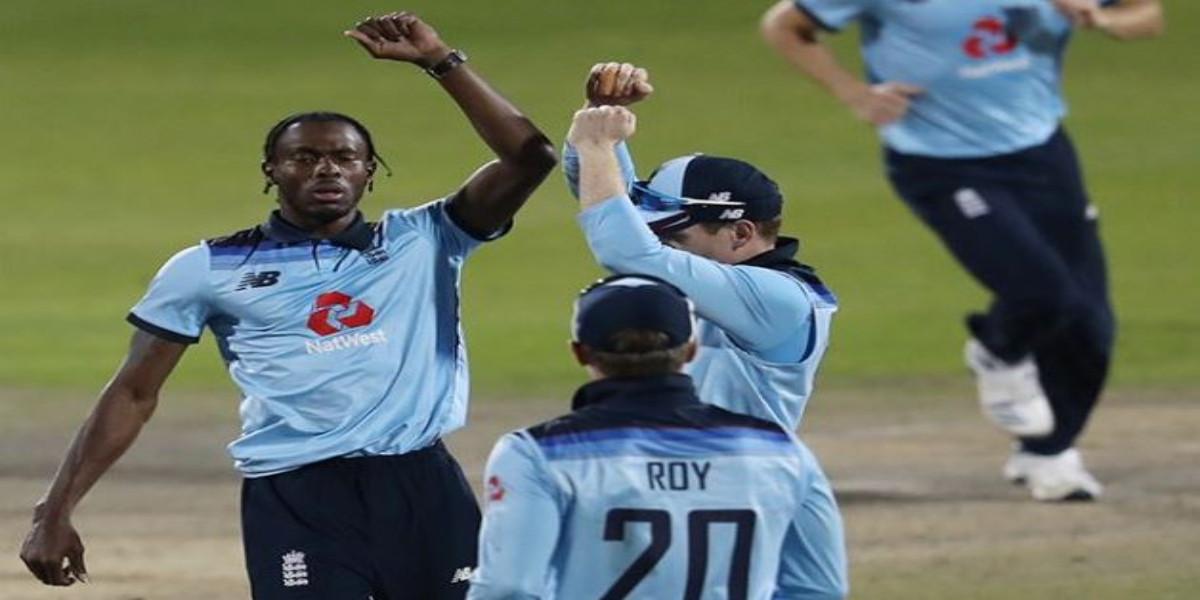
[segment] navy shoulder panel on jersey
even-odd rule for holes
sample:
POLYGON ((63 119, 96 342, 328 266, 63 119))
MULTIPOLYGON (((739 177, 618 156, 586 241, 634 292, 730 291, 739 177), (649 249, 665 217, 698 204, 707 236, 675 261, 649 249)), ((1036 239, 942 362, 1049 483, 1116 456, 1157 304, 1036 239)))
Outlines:
POLYGON ((211 248, 251 248, 261 243, 264 238, 264 234, 259 226, 241 230, 231 234, 206 240, 205 243, 211 248))
POLYGON ((630 407, 627 402, 614 402, 592 405, 526 429, 534 439, 599 430, 630 427, 650 429, 678 429, 682 428, 701 429, 728 427, 737 427, 768 432, 774 431, 783 434, 782 428, 773 422, 746 415, 731 412, 712 405, 696 403, 666 406, 654 406, 651 399, 646 407, 630 407))
POLYGON ((549 460, 620 456, 688 457, 722 455, 767 455, 789 454, 795 451, 791 437, 775 423, 699 403, 682 406, 630 408, 619 403, 607 403, 587 407, 526 430, 549 460))

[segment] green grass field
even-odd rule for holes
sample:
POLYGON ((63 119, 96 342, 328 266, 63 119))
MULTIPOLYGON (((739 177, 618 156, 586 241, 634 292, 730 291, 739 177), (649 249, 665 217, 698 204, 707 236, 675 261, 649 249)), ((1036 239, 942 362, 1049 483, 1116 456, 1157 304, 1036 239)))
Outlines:
MULTIPOLYGON (((438 88, 412 67, 373 62, 339 33, 362 15, 398 8, 386 2, 151 2, 147 0, 6 0, 0 10, 0 129, 3 133, 3 217, 0 221, 0 387, 95 389, 118 364, 130 328, 121 320, 161 262, 183 246, 256 223, 272 208, 257 171, 262 134, 277 118, 294 111, 324 107, 357 115, 374 130, 382 152, 396 170, 363 205, 368 215, 442 195, 456 186, 489 155, 438 88)), ((787 230, 804 238, 805 255, 839 291, 843 308, 823 378, 832 384, 866 385, 900 379, 948 377, 959 373, 960 314, 984 301, 981 294, 884 186, 873 133, 815 88, 794 75, 758 40, 756 24, 765 3, 612 1, 604 3, 517 0, 501 3, 415 1, 406 6, 424 16, 486 76, 558 140, 579 102, 582 73, 596 60, 624 59, 650 67, 659 94, 644 106, 634 148, 644 170, 672 155, 700 150, 746 158, 777 178, 788 196, 787 230)), ((1125 45, 1082 34, 1067 65, 1070 120, 1104 219, 1121 333, 1115 380, 1123 385, 1188 386, 1200 383, 1200 298, 1198 212, 1186 202, 1199 184, 1200 39, 1191 34, 1200 18, 1195 3, 1168 3, 1169 34, 1154 43, 1125 45)), ((478 254, 465 274, 465 318, 478 396, 561 394, 581 377, 564 350, 572 294, 599 273, 585 251, 561 177, 556 173, 532 201, 510 237, 478 254)), ((221 389, 229 385, 209 339, 180 366, 174 386, 221 389)), ((854 61, 852 35, 836 40, 847 61, 854 61)))

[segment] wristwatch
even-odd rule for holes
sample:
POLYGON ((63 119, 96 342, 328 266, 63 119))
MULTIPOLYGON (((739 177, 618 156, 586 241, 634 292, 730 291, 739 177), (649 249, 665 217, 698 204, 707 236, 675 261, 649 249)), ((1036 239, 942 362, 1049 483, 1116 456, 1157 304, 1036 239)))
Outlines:
POLYGON ((467 61, 467 56, 460 49, 452 49, 444 59, 437 63, 425 69, 425 72, 435 79, 440 79, 446 76, 450 72, 467 61))

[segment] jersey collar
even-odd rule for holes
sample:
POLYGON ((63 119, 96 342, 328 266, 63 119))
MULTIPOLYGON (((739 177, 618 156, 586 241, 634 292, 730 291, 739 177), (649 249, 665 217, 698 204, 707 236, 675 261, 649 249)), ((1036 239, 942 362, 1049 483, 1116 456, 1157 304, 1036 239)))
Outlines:
MULTIPOLYGON (((274 210, 267 221, 259 227, 267 238, 280 243, 293 243, 317 240, 322 238, 314 238, 311 233, 298 227, 287 221, 282 217, 279 210, 274 210)), ((373 228, 365 221, 360 210, 348 227, 327 239, 331 243, 361 251, 370 248, 374 235, 373 228)))
POLYGON ((591 382, 579 388, 572 401, 572 409, 576 410, 599 403, 625 404, 645 407, 656 406, 700 403, 691 377, 681 373, 673 374, 625 378, 608 378, 591 382))
POLYGON ((777 268, 781 266, 790 266, 799 265, 795 258, 799 250, 799 239, 786 237, 779 237, 774 248, 744 261, 738 264, 768 268, 777 268))

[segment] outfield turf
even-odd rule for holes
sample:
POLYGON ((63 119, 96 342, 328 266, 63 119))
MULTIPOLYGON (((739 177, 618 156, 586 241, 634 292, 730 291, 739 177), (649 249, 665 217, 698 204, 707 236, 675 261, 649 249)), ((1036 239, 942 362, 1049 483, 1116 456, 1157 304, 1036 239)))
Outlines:
MULTIPOLYGON (((122 319, 158 266, 176 250, 199 239, 239 230, 260 220, 271 206, 257 169, 262 135, 277 118, 294 111, 321 108, 348 112, 368 123, 396 176, 382 179, 363 207, 373 217, 385 206, 408 206, 453 190, 489 154, 436 85, 411 67, 372 61, 339 33, 362 15, 399 8, 385 2, 199 2, 6 0, 0 8, 0 125, 5 150, 0 165, 4 210, 0 225, 0 387, 95 388, 115 369, 129 333, 122 319)), ((788 196, 786 231, 803 236, 805 259, 818 266, 842 298, 842 307, 823 379, 853 385, 959 374, 960 315, 985 298, 885 188, 873 135, 815 87, 799 80, 758 40, 756 20, 768 3, 635 1, 585 2, 514 0, 502 3, 419 0, 408 4, 471 56, 471 63, 558 140, 580 100, 581 75, 596 60, 624 59, 649 67, 659 93, 643 107, 634 149, 644 172, 664 157, 700 150, 746 158, 777 178, 788 196)), ((1200 5, 1168 2, 1168 36, 1152 43, 1125 45, 1081 34, 1068 60, 1069 125, 1079 144, 1095 200, 1101 208, 1121 329, 1115 377, 1118 384, 1191 386, 1200 383, 1200 284, 1197 210, 1184 200, 1199 187, 1200 142, 1200 39, 1191 34, 1200 20, 1200 5)), ((572 219, 573 207, 557 172, 532 201, 509 238, 478 253, 465 270, 464 311, 476 392, 482 396, 561 393, 580 377, 564 349, 570 302, 576 291, 597 275, 572 219)), ((179 367, 175 386, 222 389, 229 386, 209 339, 179 367)), ((846 60, 853 60, 852 34, 836 42, 846 60)))

